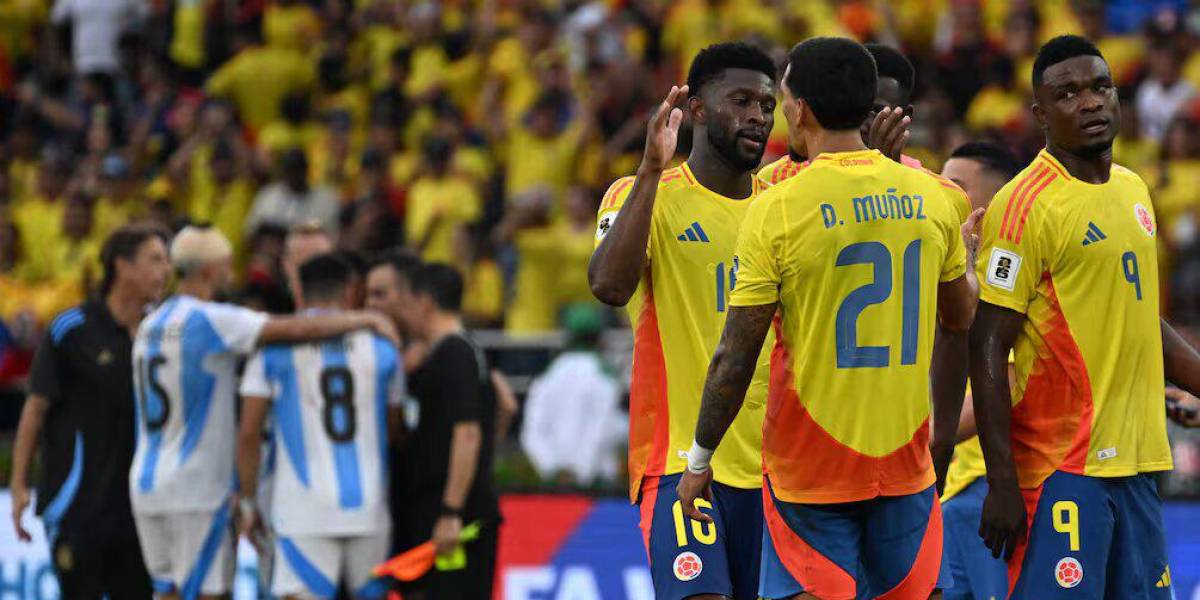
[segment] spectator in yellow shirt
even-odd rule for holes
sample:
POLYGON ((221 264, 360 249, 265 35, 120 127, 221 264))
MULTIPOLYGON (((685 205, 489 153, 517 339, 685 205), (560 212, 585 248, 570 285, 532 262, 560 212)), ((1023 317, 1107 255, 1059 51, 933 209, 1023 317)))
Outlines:
POLYGON ((561 201, 562 195, 575 176, 575 168, 581 149, 593 130, 591 115, 582 111, 572 119, 571 97, 561 94, 548 94, 541 97, 534 105, 523 124, 514 126, 509 136, 507 147, 506 196, 511 199, 539 185, 549 186, 557 201, 561 201))
POLYGON ((498 245, 511 244, 517 253, 517 264, 512 296, 505 319, 505 331, 514 334, 528 334, 548 331, 556 328, 558 301, 558 285, 561 275, 564 234, 561 225, 555 225, 551 218, 553 192, 547 187, 541 185, 512 198, 504 219, 498 226, 494 235, 498 245))
POLYGON ((455 148, 443 138, 436 137, 428 139, 423 147, 427 172, 416 179, 410 188, 406 206, 405 227, 407 244, 416 250, 425 262, 444 262, 462 267, 469 253, 465 251, 468 240, 468 227, 478 220, 482 210, 481 201, 475 187, 470 180, 451 171, 449 163, 455 148))
POLYGON ((247 126, 257 131, 278 118, 281 99, 291 92, 309 90, 315 77, 310 60, 302 52, 275 46, 264 46, 256 43, 256 36, 251 32, 243 31, 239 37, 240 51, 213 74, 206 84, 206 90, 213 95, 230 99, 237 108, 238 113, 247 126))
POLYGON ((307 91, 297 91, 288 94, 280 102, 280 118, 265 126, 260 132, 258 139, 258 147, 261 161, 265 164, 275 164, 282 152, 292 148, 308 148, 316 144, 321 136, 320 124, 311 119, 310 97, 307 91))
POLYGON ((49 240, 38 240, 36 252, 23 253, 23 274, 31 280, 50 283, 69 282, 81 282, 85 288, 93 275, 98 261, 100 241, 92 234, 94 225, 92 199, 82 194, 74 194, 64 201, 59 225, 59 233, 49 240))
POLYGON ((21 237, 21 254, 26 257, 39 253, 44 243, 53 243, 60 236, 63 210, 62 198, 69 184, 70 168, 64 156, 57 152, 51 151, 44 155, 39 169, 37 188, 34 193, 23 198, 16 198, 12 207, 13 218, 21 237))
POLYGON ((595 215, 598 209, 597 200, 603 196, 584 186, 573 186, 567 193, 565 208, 564 238, 562 242, 561 253, 562 266, 559 270, 559 280, 555 287, 558 292, 560 307, 577 303, 594 303, 595 299, 591 292, 586 273, 594 249, 595 231, 595 215))
POLYGON ((239 267, 245 263, 244 223, 254 199, 256 186, 246 175, 244 166, 237 163, 235 150, 227 143, 219 141, 214 147, 208 163, 214 184, 191 198, 188 216, 194 223, 208 222, 218 229, 231 243, 239 267))
POLYGON ((101 161, 100 176, 100 188, 102 195, 95 205, 93 210, 95 231, 102 240, 119 227, 143 216, 148 206, 148 201, 141 193, 139 180, 131 171, 128 161, 122 156, 116 153, 111 153, 101 161))

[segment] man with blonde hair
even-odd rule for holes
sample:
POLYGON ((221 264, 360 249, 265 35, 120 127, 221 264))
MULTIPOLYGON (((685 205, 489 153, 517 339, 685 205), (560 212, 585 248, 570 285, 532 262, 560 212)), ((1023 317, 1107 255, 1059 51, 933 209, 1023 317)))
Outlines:
POLYGON ((311 341, 369 327, 394 342, 397 338, 391 321, 376 313, 356 312, 277 318, 241 307, 214 302, 213 297, 232 282, 232 246, 216 228, 190 226, 181 231, 171 243, 170 258, 179 278, 178 291, 143 321, 133 345, 133 363, 137 404, 137 447, 129 476, 130 492, 141 545, 155 591, 161 598, 216 597, 230 592, 234 562, 230 520, 236 434, 235 415, 235 374, 237 359, 263 344, 311 341))

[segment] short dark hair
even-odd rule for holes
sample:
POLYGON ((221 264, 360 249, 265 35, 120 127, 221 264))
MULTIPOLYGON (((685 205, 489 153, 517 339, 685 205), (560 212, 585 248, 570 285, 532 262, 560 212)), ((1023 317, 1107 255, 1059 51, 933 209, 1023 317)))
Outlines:
POLYGON ((1054 65, 1079 56, 1093 56, 1105 59, 1099 49, 1091 42, 1081 36, 1073 35, 1063 35, 1054 38, 1045 43, 1038 51, 1032 69, 1032 84, 1035 89, 1042 84, 1044 71, 1054 65))
POLYGON ((428 263, 420 266, 416 271, 411 283, 415 294, 430 296, 437 307, 444 311, 456 313, 460 311, 461 307, 464 286, 462 277, 454 267, 443 263, 428 263))
POLYGON ((390 267, 410 288, 422 263, 417 255, 409 251, 399 249, 388 251, 374 257, 368 264, 368 272, 381 267, 390 267))
POLYGON ((822 127, 831 130, 857 130, 873 108, 877 82, 877 69, 873 56, 860 44, 847 38, 815 37, 796 45, 789 53, 789 74, 785 83, 793 96, 806 102, 822 127))
POLYGON ((343 256, 336 252, 331 252, 314 256, 300 265, 298 272, 301 290, 306 300, 326 301, 336 298, 344 292, 354 271, 353 267, 343 256))
POLYGON ((100 256, 103 268, 103 277, 100 288, 101 295, 106 296, 111 290, 116 278, 116 264, 118 259, 129 261, 134 260, 138 251, 145 242, 156 237, 165 244, 169 244, 171 236, 167 230, 159 226, 145 223, 137 223, 122 226, 115 230, 105 241, 100 252, 100 256))
POLYGON ((987 141, 977 141, 964 144, 955 149, 949 157, 973 160, 981 164, 984 169, 991 171, 1009 180, 1015 177, 1021 169, 1020 163, 1014 154, 1006 148, 996 143, 987 141))
POLYGON ((777 80, 777 68, 771 58, 759 48, 744 42, 725 42, 708 46, 702 50, 693 58, 687 77, 690 97, 698 97, 704 87, 721 76, 726 69, 743 69, 761 72, 773 82, 777 80))
POLYGON ((910 103, 915 84, 915 69, 906 56, 896 49, 888 45, 876 43, 868 43, 864 45, 876 62, 878 78, 893 78, 898 82, 902 92, 904 105, 910 103))
POLYGON ((361 276, 365 276, 367 272, 368 262, 362 254, 356 251, 347 249, 343 249, 333 252, 345 261, 351 268, 352 273, 361 276))

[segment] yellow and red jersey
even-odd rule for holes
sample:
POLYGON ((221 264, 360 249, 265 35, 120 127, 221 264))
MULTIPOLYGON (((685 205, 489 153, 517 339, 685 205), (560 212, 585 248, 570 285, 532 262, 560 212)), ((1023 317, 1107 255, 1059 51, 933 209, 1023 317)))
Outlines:
POLYGON ((797 175, 771 188, 751 207, 740 233, 736 258, 738 281, 730 302, 734 307, 779 303, 783 321, 776 328, 778 340, 772 359, 770 394, 764 426, 763 463, 778 498, 793 503, 837 503, 917 493, 935 482, 928 446, 930 405, 929 376, 939 283, 961 278, 967 268, 956 203, 967 203, 965 193, 948 180, 892 161, 873 149, 853 152, 821 154, 797 175))
MULTIPOLYGON (((736 282, 735 243, 743 219, 766 185, 756 181, 750 198, 730 199, 703 187, 685 164, 668 170, 661 177, 654 206, 647 253, 649 260, 638 288, 627 307, 634 332, 634 348, 630 406, 629 464, 631 497, 636 501, 642 477, 678 473, 686 469, 687 459, 679 454, 691 448, 707 371, 724 326, 730 291, 736 282)), ((761 487, 761 431, 769 370, 770 341, 767 341, 744 405, 712 459, 715 480, 730 486, 749 489, 761 487)), ((597 244, 606 235, 632 189, 634 177, 626 177, 613 183, 604 197, 598 215, 597 244)))
POLYGON ((1038 487, 1055 470, 1095 477, 1117 477, 1173 468, 1165 427, 1163 367, 1156 243, 1157 223, 1147 187, 1134 172, 1114 164, 1108 182, 1096 185, 1077 180, 1044 149, 1034 162, 1001 190, 988 209, 983 224, 978 270, 982 301, 1022 313, 1028 317, 1015 345, 1015 377, 1011 431, 1013 456, 1022 488, 1038 487))
POLYGON ((785 154, 777 160, 761 168, 756 175, 761 181, 770 185, 775 185, 795 175, 808 165, 808 161, 797 162, 793 160, 789 154, 785 154))

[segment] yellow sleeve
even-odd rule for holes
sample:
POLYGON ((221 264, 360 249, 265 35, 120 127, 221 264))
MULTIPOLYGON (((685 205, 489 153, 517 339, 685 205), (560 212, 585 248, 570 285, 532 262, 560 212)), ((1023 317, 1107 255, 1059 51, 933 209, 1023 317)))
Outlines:
MULTIPOLYGON (((618 215, 621 208, 627 199, 632 189, 635 177, 628 176, 619 179, 612 184, 603 196, 597 216, 597 227, 594 244, 597 248, 610 230, 618 215)), ((646 251, 649 255, 649 245, 646 251)))
POLYGON ((208 80, 205 85, 206 89, 211 95, 225 97, 231 95, 234 83, 240 63, 239 57, 235 57, 218 69, 208 80))
POLYGON ((772 218, 768 216, 777 205, 769 200, 774 197, 768 190, 767 195, 755 201, 748 210, 741 227, 733 261, 733 271, 736 282, 729 301, 730 306, 756 306, 775 303, 779 298, 779 291, 782 280, 777 258, 782 256, 783 247, 775 241, 779 238, 778 230, 784 225, 778 214, 772 218))
POLYGON ((1036 205, 1022 217, 1023 210, 1018 206, 1021 196, 1014 197, 1015 184, 1011 183, 998 193, 988 208, 983 220, 978 258, 976 266, 980 287, 980 300, 1024 313, 1035 295, 1044 263, 1037 224, 1042 217, 1036 205))
POLYGON ((947 242, 947 251, 942 267, 939 282, 946 282, 952 281, 964 275, 966 271, 966 253, 961 231, 961 227, 970 213, 970 204, 965 193, 957 186, 950 188, 943 186, 943 194, 952 210, 950 217, 943 228, 947 242))

